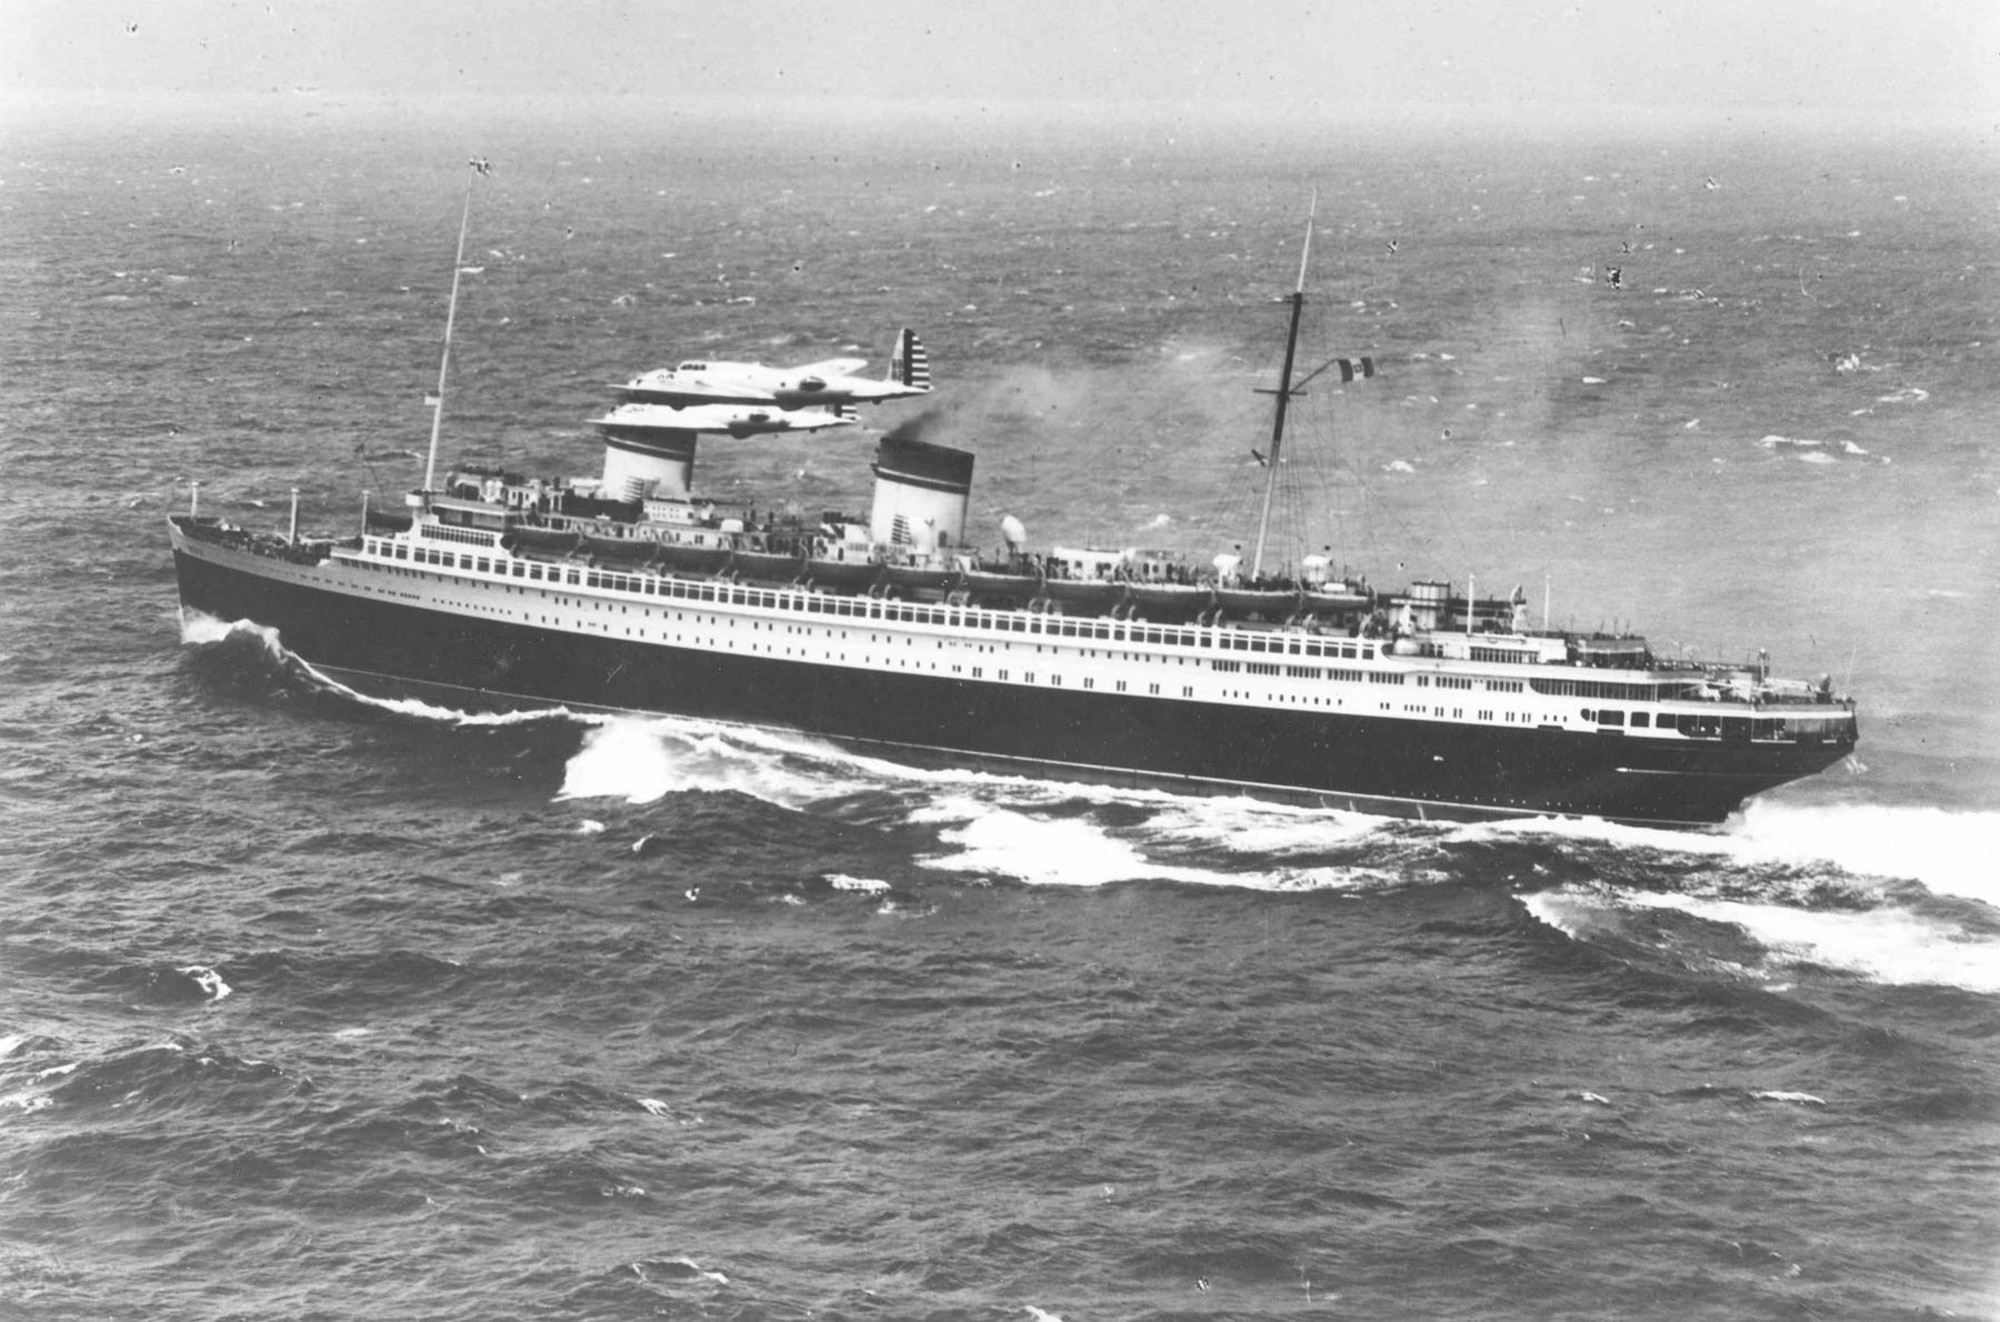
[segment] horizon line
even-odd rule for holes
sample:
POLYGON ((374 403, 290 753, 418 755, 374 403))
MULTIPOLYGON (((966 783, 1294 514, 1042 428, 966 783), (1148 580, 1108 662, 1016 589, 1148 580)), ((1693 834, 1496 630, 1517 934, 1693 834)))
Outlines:
POLYGON ((2000 138, 2000 109, 1788 105, 1778 104, 1701 105, 1572 101, 1366 100, 1312 102, 1251 100, 1188 102, 1165 98, 1050 99, 874 95, 774 97, 710 94, 664 97, 650 93, 586 91, 420 93, 377 89, 148 90, 17 87, 0 91, 0 109, 26 112, 96 114, 183 112, 189 117, 281 103, 303 111, 478 111, 509 119, 557 106, 577 111, 666 113, 726 121, 787 121, 805 116, 849 126, 887 119, 918 133, 948 133, 986 123, 995 127, 1058 124, 1073 130, 1079 117, 1094 128, 1125 130, 1158 127, 1196 134, 1289 124, 1302 132, 1327 128, 1544 132, 1552 136, 1703 130, 1743 133, 1808 128, 1832 132, 1945 131, 2000 138), (922 110, 922 122, 912 124, 911 111, 922 110))

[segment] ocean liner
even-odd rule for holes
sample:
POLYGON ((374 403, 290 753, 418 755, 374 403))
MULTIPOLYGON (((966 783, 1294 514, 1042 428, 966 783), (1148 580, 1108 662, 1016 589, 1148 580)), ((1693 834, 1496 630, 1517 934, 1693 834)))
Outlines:
MULTIPOLYGON (((1249 563, 1233 551, 1199 565, 1165 552, 1029 546, 1018 522, 1003 521, 1004 550, 983 553, 965 540, 973 454, 890 431, 877 441, 869 513, 794 517, 702 495, 693 480, 699 436, 842 425, 852 412, 731 394, 721 404, 677 400, 668 382, 704 376, 699 362, 633 379, 597 426, 605 448, 600 477, 546 480, 482 466, 435 479, 448 330, 425 482, 397 509, 368 511, 352 535, 300 536, 295 502, 289 531, 251 531, 193 508, 169 521, 182 610, 275 628, 283 646, 319 672, 369 696, 414 697, 455 709, 657 713, 798 731, 911 765, 975 765, 1032 776, 1292 800, 1371 813, 1464 819, 1561 814, 1686 827, 1719 823, 1754 794, 1822 770, 1855 748, 1856 705, 1825 681, 1778 679, 1763 660, 1734 666, 1658 657, 1640 636, 1564 631, 1531 620, 1521 590, 1497 597, 1433 580, 1382 593, 1310 556, 1289 573, 1263 571, 1269 488, 1249 563)), ((1305 385, 1294 362, 1306 279, 1301 260, 1265 465, 1276 482, 1289 402, 1305 385)), ((921 342, 905 331, 880 398, 921 393, 931 385, 921 342)), ((1343 379, 1372 376, 1370 359, 1335 359, 1343 379)))

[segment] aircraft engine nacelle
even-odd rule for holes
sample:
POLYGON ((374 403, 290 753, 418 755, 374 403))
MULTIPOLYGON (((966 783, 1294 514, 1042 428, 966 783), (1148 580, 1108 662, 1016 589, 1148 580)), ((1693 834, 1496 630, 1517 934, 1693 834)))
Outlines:
POLYGON ((923 553, 962 544, 974 459, 971 453, 921 441, 885 436, 879 441, 875 465, 876 484, 870 523, 870 537, 878 544, 904 546, 923 553))

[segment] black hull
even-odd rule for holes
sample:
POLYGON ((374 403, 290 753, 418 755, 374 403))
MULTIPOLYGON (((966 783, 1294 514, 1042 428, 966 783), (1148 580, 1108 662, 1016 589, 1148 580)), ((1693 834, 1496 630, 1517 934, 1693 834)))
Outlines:
POLYGON ((182 606, 223 620, 247 619, 276 629, 290 652, 367 694, 423 697, 464 711, 563 706, 573 709, 673 714, 801 731, 905 762, 999 765, 1023 774, 1214 793, 1242 793, 1403 816, 1470 818, 1560 814, 1679 826, 1719 823, 1755 793, 1813 773, 1839 759, 1845 745, 1654 740, 1536 727, 1508 728, 1031 686, 671 646, 462 615, 321 587, 312 568, 206 547, 199 556, 175 550, 182 606))

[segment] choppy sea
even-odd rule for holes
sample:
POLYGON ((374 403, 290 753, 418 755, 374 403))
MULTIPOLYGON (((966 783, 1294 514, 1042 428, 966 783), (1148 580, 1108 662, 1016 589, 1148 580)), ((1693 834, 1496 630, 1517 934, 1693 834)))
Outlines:
MULTIPOLYGON (((474 116, 281 98, 200 119, 75 112, 12 118, 0 140, 0 831, 0 1315, 22 1319, 427 1318, 1884 1318, 2000 1315, 2000 339, 2000 183, 1990 151, 1940 139, 1735 133, 1550 138, 973 123, 934 129, 521 109, 474 116), (1426 574, 1524 591, 1559 623, 1641 629, 1663 653, 1771 659, 1859 697, 1858 756, 1696 835, 1570 822, 1450 825, 897 768, 793 737, 660 719, 488 718, 363 702, 317 680, 253 623, 179 617, 164 524, 199 479, 204 512, 279 527, 295 485, 307 528, 351 528, 365 488, 394 500, 424 447, 468 154, 494 162, 476 188, 443 434, 447 456, 590 474, 606 384, 687 356, 881 359, 899 324, 924 334, 939 391, 878 415, 976 451, 975 524, 1016 514, 1036 540, 1213 549, 1242 536, 1305 215, 1319 189, 1308 311, 1332 352, 1374 357, 1378 377, 1303 400, 1297 537, 1389 586, 1426 574)), ((707 447, 706 481, 816 508, 863 508, 870 443, 840 438, 707 447)))

